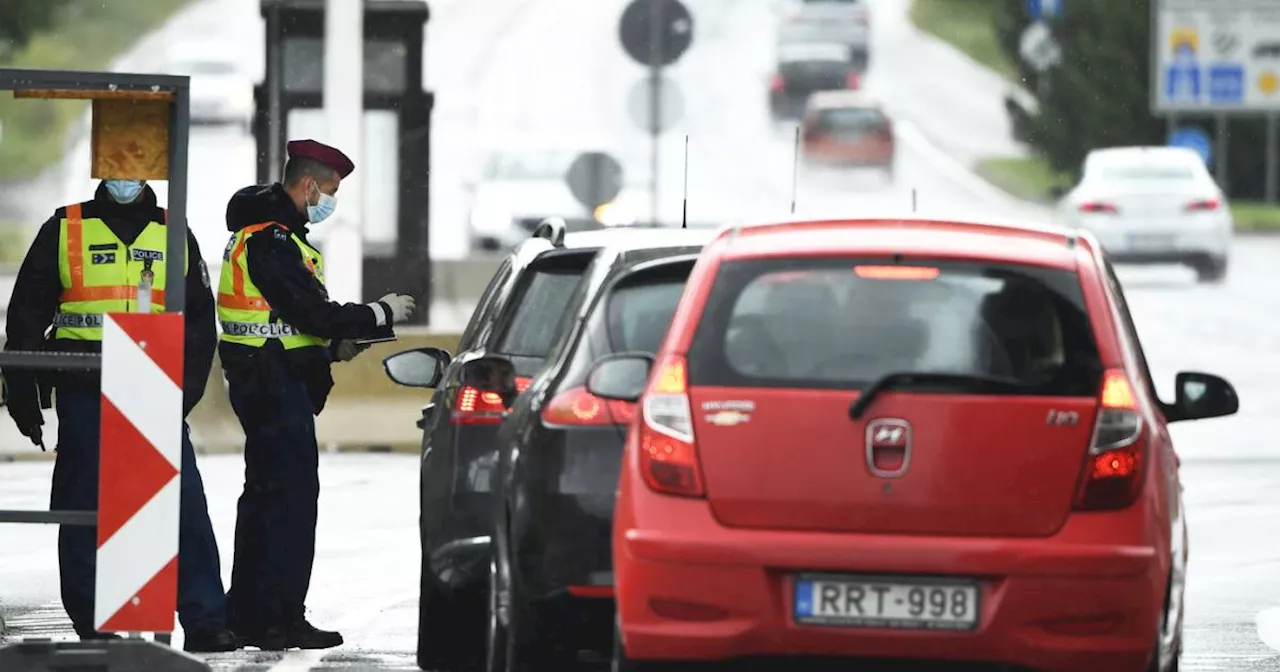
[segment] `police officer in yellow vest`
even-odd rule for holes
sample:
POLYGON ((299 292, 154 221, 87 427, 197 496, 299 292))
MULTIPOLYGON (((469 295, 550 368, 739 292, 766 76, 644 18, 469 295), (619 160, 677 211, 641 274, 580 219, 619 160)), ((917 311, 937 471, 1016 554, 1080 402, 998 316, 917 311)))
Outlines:
POLYGON ((218 313, 222 328, 220 352, 233 407, 245 432, 246 482, 239 503, 231 586, 228 596, 229 624, 251 645, 266 650, 330 648, 342 644, 341 634, 316 628, 303 617, 314 557, 319 481, 314 416, 319 414, 332 387, 331 362, 352 360, 363 348, 354 341, 391 335, 391 324, 407 319, 415 308, 412 297, 392 294, 370 305, 332 302, 325 288, 323 256, 307 241, 308 226, 322 221, 334 211, 339 183, 354 171, 354 164, 338 150, 310 140, 290 142, 282 183, 248 187, 237 192, 228 203, 226 220, 232 235, 225 250, 218 292, 218 313))
MULTIPOLYGON (((158 207, 154 192, 140 180, 111 180, 102 181, 91 201, 59 208, 38 232, 17 276, 7 315, 7 350, 101 351, 103 312, 162 312, 169 279, 166 264, 166 211, 158 207)), ((41 406, 48 408, 51 391, 58 419, 57 451, 51 494, 51 509, 92 510, 97 508, 99 450, 100 384, 96 371, 37 372, 21 369, 4 370, 9 389, 8 410, 21 432, 43 447, 41 406)), ((226 628, 226 608, 218 551, 187 426, 183 425, 178 583, 178 611, 188 651, 230 651, 240 647, 237 637, 226 628)), ((216 340, 214 304, 208 274, 195 238, 188 234, 186 272, 176 274, 176 288, 186 290, 184 386, 184 414, 191 411, 203 395, 213 359, 216 340)), ((93 527, 61 526, 58 545, 62 603, 82 640, 115 637, 96 632, 93 625, 96 535, 93 527)))

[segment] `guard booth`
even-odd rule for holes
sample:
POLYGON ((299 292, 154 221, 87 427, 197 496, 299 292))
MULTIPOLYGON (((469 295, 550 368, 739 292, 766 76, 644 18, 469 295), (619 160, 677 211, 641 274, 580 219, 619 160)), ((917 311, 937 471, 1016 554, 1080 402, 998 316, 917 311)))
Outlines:
MULTIPOLYGON (((429 203, 430 131, 434 94, 423 90, 424 32, 430 14, 424 0, 364 0, 364 110, 393 111, 396 121, 396 155, 394 201, 395 237, 385 244, 364 243, 363 301, 372 302, 392 291, 416 294, 421 308, 413 320, 425 324, 430 313, 429 203)), ((261 0, 261 12, 266 24, 266 56, 265 81, 255 87, 256 112, 253 129, 258 151, 257 177, 260 184, 279 180, 285 159, 285 144, 290 138, 289 113, 297 109, 323 109, 325 0, 261 0)), ((378 191, 366 187, 364 195, 366 214, 378 191)), ((359 167, 355 177, 362 179, 359 167)))
MULTIPOLYGON (((183 348, 164 347, 160 344, 183 343, 185 283, 177 282, 164 293, 164 312, 103 315, 103 354, 0 351, 0 366, 6 369, 101 371, 103 405, 111 403, 117 412, 101 414, 99 501, 97 511, 0 510, 0 523, 96 526, 98 539, 94 625, 99 631, 123 633, 124 639, 85 642, 19 641, 0 648, 0 670, 11 672, 58 669, 93 670, 103 672, 154 670, 160 672, 210 669, 202 660, 169 647, 176 605, 176 563, 178 540, 179 479, 181 466, 183 348), (156 469, 150 479, 139 474, 137 458, 167 461, 173 470, 156 469), (168 376, 173 384, 141 386, 139 380, 163 380, 168 376), (155 641, 142 639, 142 632, 155 632, 155 641)), ((0 91, 12 91, 16 98, 92 100, 91 173, 94 178, 169 180, 166 267, 186 270, 189 103, 189 77, 183 76, 36 70, 0 69, 0 91)))

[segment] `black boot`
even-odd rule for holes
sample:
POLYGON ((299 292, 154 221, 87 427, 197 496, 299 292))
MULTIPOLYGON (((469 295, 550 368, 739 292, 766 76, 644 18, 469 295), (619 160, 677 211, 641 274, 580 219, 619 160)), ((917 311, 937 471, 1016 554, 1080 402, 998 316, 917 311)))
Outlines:
POLYGON ((197 627, 185 632, 184 652, 203 653, 228 652, 235 651, 242 647, 241 639, 230 630, 222 626, 213 625, 209 626, 197 627))
POLYGON ((248 644, 265 651, 276 651, 294 648, 305 649, 326 649, 342 645, 344 641, 339 632, 321 630, 316 628, 303 618, 283 627, 273 627, 247 641, 248 644))

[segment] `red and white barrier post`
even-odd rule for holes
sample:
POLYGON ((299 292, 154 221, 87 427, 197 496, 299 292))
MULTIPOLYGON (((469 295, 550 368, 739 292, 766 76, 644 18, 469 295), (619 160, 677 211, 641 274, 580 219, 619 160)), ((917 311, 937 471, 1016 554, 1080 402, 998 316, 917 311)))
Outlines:
POLYGON ((177 590, 181 458, 182 454, 184 321, 182 313, 104 315, 102 350, 100 462, 95 606, 94 623, 99 632, 170 633, 174 630, 177 590))

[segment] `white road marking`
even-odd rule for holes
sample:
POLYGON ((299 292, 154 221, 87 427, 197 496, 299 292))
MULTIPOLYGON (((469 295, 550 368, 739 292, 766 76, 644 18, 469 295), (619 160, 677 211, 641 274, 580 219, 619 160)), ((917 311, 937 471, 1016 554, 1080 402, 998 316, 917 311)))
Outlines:
POLYGON ((349 612, 347 616, 336 623, 338 630, 343 633, 345 642, 341 647, 319 650, 291 651, 284 654, 280 661, 268 669, 268 672, 306 672, 320 665, 329 653, 351 646, 356 635, 360 634, 382 613, 417 596, 407 596, 403 591, 363 601, 359 607, 349 612))

